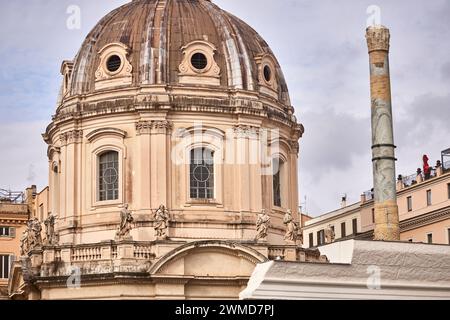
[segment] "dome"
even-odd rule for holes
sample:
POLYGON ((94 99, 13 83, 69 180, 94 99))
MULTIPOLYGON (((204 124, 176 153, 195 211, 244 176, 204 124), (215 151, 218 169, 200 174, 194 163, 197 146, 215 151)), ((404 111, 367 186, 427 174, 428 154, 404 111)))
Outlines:
POLYGON ((133 88, 171 86, 215 88, 219 91, 229 90, 255 93, 266 96, 282 106, 290 108, 290 101, 286 83, 279 64, 268 45, 257 32, 245 23, 208 0, 134 0, 107 14, 90 32, 73 62, 65 61, 62 68, 62 73, 66 78, 60 104, 71 97, 82 96, 122 87, 133 88))

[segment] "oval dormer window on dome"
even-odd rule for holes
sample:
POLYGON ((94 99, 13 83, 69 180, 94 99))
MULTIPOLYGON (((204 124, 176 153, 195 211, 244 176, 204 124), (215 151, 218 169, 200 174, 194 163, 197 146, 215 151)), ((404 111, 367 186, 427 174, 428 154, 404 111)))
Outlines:
POLYGON ((126 45, 119 43, 112 43, 103 47, 99 52, 100 62, 96 74, 95 90, 98 90, 122 86, 131 85, 132 81, 132 64, 127 60, 129 49, 126 45))
POLYGON ((191 58, 191 63, 194 68, 198 70, 203 70, 207 67, 208 63, 208 59, 207 58, 203 53, 197 52, 198 53, 194 53, 191 58))
POLYGON ((217 50, 213 44, 203 40, 198 40, 192 42, 181 48, 183 55, 183 59, 179 67, 179 80, 181 84, 208 85, 220 86, 220 69, 214 57, 217 50))
POLYGON ((263 54, 257 56, 255 60, 258 66, 258 72, 259 84, 260 92, 264 94, 268 95, 274 98, 274 99, 278 99, 278 92, 279 90, 276 71, 277 69, 277 64, 275 58, 270 54, 263 54))
POLYGON ((120 68, 122 64, 122 60, 118 55, 112 54, 107 60, 106 64, 108 71, 113 72, 111 73, 117 72, 120 68))
POLYGON ((265 65, 264 68, 264 72, 263 70, 264 75, 264 79, 268 82, 269 82, 269 84, 272 79, 272 71, 269 65, 265 65))

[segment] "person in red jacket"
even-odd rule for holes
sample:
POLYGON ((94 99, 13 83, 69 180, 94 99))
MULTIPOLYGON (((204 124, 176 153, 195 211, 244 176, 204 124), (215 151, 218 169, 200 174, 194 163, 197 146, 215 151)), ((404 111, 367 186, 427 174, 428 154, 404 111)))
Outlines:
POLYGON ((423 170, 425 178, 425 179, 429 179, 431 175, 431 168, 428 163, 429 159, 426 154, 425 156, 424 154, 423 159, 423 170))

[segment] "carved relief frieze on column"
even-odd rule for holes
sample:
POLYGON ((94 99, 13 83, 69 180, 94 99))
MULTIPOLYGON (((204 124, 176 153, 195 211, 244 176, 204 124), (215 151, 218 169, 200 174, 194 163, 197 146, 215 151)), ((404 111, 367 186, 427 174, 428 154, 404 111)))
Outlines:
POLYGON ((70 131, 60 134, 60 138, 61 144, 62 146, 75 143, 81 143, 83 138, 83 131, 81 130, 73 130, 71 131, 70 131))
POLYGON ((289 140, 289 144, 291 148, 291 153, 298 154, 300 150, 300 146, 299 142, 295 140, 291 140, 290 142, 289 140))
POLYGON ((153 123, 154 127, 154 131, 155 133, 164 134, 170 134, 173 128, 173 126, 172 122, 166 120, 163 120, 159 121, 154 121, 153 123))
POLYGON ((255 139, 259 138, 260 128, 254 126, 246 125, 235 125, 233 128, 233 134, 234 132, 236 138, 251 138, 255 139))
POLYGON ((137 135, 151 134, 153 133, 168 134, 172 132, 173 126, 172 122, 165 120, 158 120, 154 121, 140 121, 136 123, 136 131, 137 135))
POLYGON ((151 133, 152 125, 152 121, 140 121, 136 123, 136 133, 138 136, 141 135, 149 134, 151 133))

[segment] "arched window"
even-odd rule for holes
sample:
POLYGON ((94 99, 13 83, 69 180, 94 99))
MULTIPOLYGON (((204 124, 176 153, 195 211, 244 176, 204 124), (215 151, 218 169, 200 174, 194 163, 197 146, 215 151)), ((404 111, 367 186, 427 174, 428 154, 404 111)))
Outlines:
POLYGON ((103 201, 116 200, 119 198, 119 156, 118 152, 113 151, 109 151, 100 155, 98 160, 99 165, 98 172, 99 172, 98 183, 99 188, 98 192, 99 196, 99 201, 103 201))
POLYGON ((212 150, 205 148, 197 148, 192 150, 191 149, 190 174, 190 199, 214 199, 214 153, 212 150))
POLYGON ((281 159, 274 159, 273 162, 273 194, 274 206, 282 207, 282 198, 281 186, 282 180, 281 182, 282 176, 281 174, 283 169, 284 163, 281 159))

